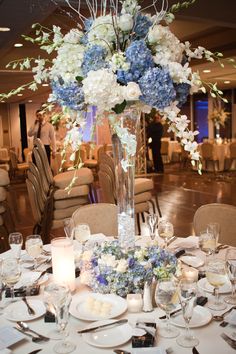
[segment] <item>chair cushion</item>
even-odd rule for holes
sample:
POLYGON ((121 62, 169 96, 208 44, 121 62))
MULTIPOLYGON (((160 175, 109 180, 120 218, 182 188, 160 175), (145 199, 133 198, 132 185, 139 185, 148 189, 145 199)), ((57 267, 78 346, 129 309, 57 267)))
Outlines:
POLYGON ((75 206, 74 206, 67 208, 54 210, 53 215, 53 219, 57 220, 59 219, 63 219, 71 217, 74 211, 78 209, 78 205, 77 205, 75 206))
POLYGON ((1 163, 0 164, 0 169, 2 169, 6 171, 9 171, 10 169, 9 164, 5 163, 7 164, 1 163))
POLYGON ((98 163, 97 160, 91 159, 86 159, 84 162, 84 166, 89 168, 93 168, 97 167, 98 163))
POLYGON ((65 189, 59 189, 55 191, 54 196, 54 200, 70 199, 73 198, 81 196, 87 196, 89 193, 89 186, 87 185, 80 185, 82 186, 78 186, 72 187, 72 188, 69 194, 68 193, 65 189))
POLYGON ((10 184, 10 180, 9 177, 8 172, 2 169, 0 169, 0 186, 6 186, 10 184))
POLYGON ((141 203, 135 204, 135 213, 148 212, 149 210, 149 206, 148 202, 143 202, 145 203, 141 203))
POLYGON ((134 193, 135 195, 143 192, 152 190, 154 187, 153 181, 151 179, 145 178, 136 178, 135 180, 134 193))
POLYGON ((76 174, 74 170, 61 173, 57 174, 54 178, 55 186, 61 189, 65 188, 69 185, 71 181, 75 174, 78 178, 75 181, 74 186, 84 185, 93 183, 93 176, 92 171, 88 168, 81 168, 76 171, 76 174))
POLYGON ((61 220, 53 220, 52 225, 52 229, 62 228, 64 225, 63 221, 65 220, 63 219, 59 219, 61 220))
POLYGON ((27 163, 19 163, 21 164, 17 164, 17 169, 20 170, 27 170, 29 168, 29 164, 27 163))
POLYGON ((68 207, 83 205, 88 203, 88 198, 83 196, 81 197, 74 198, 59 200, 55 200, 54 203, 54 209, 58 210, 59 209, 70 208, 68 207))
POLYGON ((6 201, 6 192, 5 188, 1 187, 0 188, 0 202, 4 201, 5 199, 6 201))
POLYGON ((146 202, 152 199, 152 194, 149 192, 143 192, 145 193, 136 194, 134 197, 134 203, 136 204, 144 202, 146 202))

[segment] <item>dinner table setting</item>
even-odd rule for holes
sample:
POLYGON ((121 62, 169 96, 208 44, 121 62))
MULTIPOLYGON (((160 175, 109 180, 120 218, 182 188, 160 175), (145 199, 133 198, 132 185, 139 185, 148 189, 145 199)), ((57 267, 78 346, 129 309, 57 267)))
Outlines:
POLYGON ((173 226, 167 219, 155 223, 155 215, 149 215, 142 227, 142 234, 135 237, 135 250, 128 250, 128 257, 119 249, 119 240, 100 234, 90 235, 85 225, 79 225, 71 231, 70 237, 54 238, 51 243, 43 245, 40 235, 29 235, 25 241, 25 249, 22 249, 23 239, 21 234, 17 232, 9 235, 10 250, 0 255, 1 279, 0 324, 0 353, 32 354, 39 353, 81 353, 160 354, 181 353, 206 354, 210 352, 221 353, 233 353, 236 348, 236 298, 235 294, 236 272, 236 249, 218 242, 217 225, 212 224, 198 236, 175 237, 173 226))

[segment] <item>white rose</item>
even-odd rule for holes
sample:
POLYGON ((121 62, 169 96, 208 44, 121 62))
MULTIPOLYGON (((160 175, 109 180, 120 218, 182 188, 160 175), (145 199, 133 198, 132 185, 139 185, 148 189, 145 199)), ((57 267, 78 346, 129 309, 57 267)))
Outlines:
POLYGON ((124 15, 120 16, 118 24, 120 29, 125 32, 126 32, 130 31, 133 27, 133 23, 134 24, 132 16, 129 14, 122 14, 124 15))
POLYGON ((128 264, 126 260, 125 259, 121 259, 121 261, 120 259, 116 268, 116 271, 121 273, 125 273, 128 267, 128 264))
POLYGON ((123 88, 124 90, 124 98, 129 101, 136 100, 138 100, 142 93, 141 92, 140 88, 138 84, 134 82, 129 82, 128 85, 123 88))

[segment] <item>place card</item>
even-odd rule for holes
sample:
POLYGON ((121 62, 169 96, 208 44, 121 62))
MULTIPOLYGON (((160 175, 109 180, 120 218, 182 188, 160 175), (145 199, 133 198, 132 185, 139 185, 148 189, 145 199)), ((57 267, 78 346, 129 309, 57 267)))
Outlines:
POLYGON ((22 333, 19 332, 15 329, 9 326, 5 326, 0 328, 0 350, 2 350, 26 338, 25 337, 22 333))

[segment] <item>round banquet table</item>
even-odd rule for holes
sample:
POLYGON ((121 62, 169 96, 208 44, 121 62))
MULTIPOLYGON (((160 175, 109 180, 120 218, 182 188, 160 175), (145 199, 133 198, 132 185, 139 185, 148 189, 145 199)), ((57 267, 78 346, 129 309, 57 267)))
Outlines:
MULTIPOLYGON (((234 351, 219 335, 227 330, 233 332, 233 327, 229 326, 225 328, 220 327, 218 322, 212 321, 203 327, 194 328, 194 335, 198 338, 200 342, 197 348, 200 354, 207 354, 211 353, 220 354, 222 353, 227 354, 234 353, 234 351)), ((81 335, 77 333, 77 330, 84 328, 92 322, 87 322, 77 319, 70 315, 69 322, 69 335, 68 339, 76 344, 76 350, 72 353, 91 354, 106 354, 113 353, 113 348, 100 348, 94 347, 86 343, 81 335)), ((27 336, 24 340, 11 347, 12 352, 15 354, 27 354, 34 350, 41 348, 43 350, 39 353, 45 354, 54 353, 53 348, 58 341, 52 340, 47 342, 33 343, 27 336)), ((157 322, 157 329, 160 324, 159 316, 163 315, 165 313, 158 308, 155 308, 153 312, 147 313, 142 312, 138 313, 130 313, 126 312, 117 318, 126 318, 132 323, 138 320, 153 322, 157 322)), ((159 346, 164 349, 171 348, 173 353, 174 354, 190 354, 192 349, 180 347, 176 342, 176 338, 170 339, 163 338, 157 335, 156 346, 159 346)), ((45 323, 43 317, 27 322, 30 327, 35 330, 44 335, 48 335, 46 334, 57 326, 53 323, 45 323)), ((6 326, 14 326, 14 322, 7 320, 2 313, 1 316, 1 327, 6 326)), ((131 345, 131 340, 128 343, 120 345, 115 348, 121 348, 132 352, 131 345)), ((79 293, 85 290, 85 286, 80 284, 79 283, 79 278, 77 278, 77 288, 76 293, 79 293)), ((195 253, 200 257, 205 257, 200 250, 195 250, 190 253, 195 253)), ((41 285, 41 292, 39 296, 34 296, 33 299, 42 299, 43 287, 41 285)), ((225 253, 225 249, 220 251, 220 256, 223 257, 225 253)), ((184 328, 179 328, 181 334, 184 330, 184 328)), ((9 251, 4 254, 1 254, 1 258, 5 256, 9 251)), ((218 311, 217 314, 221 314, 225 311, 218 311)), ((200 294, 208 296, 203 292, 200 294)), ((216 314, 216 312, 210 311, 214 314, 216 314)), ((50 282, 51 278, 47 281, 50 282)))
MULTIPOLYGON (((231 144, 213 144, 213 155, 215 159, 219 160, 219 171, 224 171, 225 169, 225 162, 226 160, 229 156, 229 145, 231 144)), ((203 170, 207 169, 206 168, 205 166, 205 162, 203 159, 203 170)), ((200 152, 200 156, 201 154, 201 145, 203 144, 199 144, 200 152)), ((209 167, 213 170, 213 166, 212 164, 210 165, 209 163, 209 167)))

